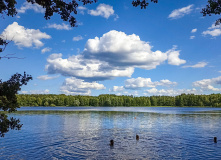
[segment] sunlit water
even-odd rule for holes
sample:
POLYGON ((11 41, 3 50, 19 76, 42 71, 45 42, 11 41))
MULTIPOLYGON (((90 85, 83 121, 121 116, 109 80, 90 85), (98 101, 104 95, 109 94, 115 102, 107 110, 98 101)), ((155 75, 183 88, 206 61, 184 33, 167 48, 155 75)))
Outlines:
POLYGON ((221 109, 207 108, 174 108, 158 107, 154 108, 150 107, 116 107, 112 108, 108 107, 101 107, 97 108, 93 107, 23 107, 15 114, 9 115, 20 119, 23 124, 21 131, 13 130, 7 133, 4 138, 0 138, 0 159, 23 159, 27 160, 38 159, 131 159, 215 159, 221 159, 221 109), (112 138, 115 142, 113 148, 108 144, 112 138), (212 142, 215 135, 218 139, 218 143, 212 142), (136 137, 137 133, 140 138, 137 142, 136 137))

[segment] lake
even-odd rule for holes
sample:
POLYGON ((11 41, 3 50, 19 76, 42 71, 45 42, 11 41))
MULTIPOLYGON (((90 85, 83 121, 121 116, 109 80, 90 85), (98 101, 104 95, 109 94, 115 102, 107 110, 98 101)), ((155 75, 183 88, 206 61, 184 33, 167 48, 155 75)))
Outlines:
POLYGON ((18 112, 9 115, 20 119, 23 126, 20 131, 12 130, 7 133, 4 138, 0 138, 0 159, 23 159, 27 160, 34 159, 127 159, 212 159, 221 159, 221 108, 204 108, 150 107, 21 107, 18 112), (111 139, 114 139, 114 146, 109 145, 111 139), (213 138, 217 136, 218 142, 214 143, 213 138), (136 134, 139 134, 139 140, 136 140, 136 134))

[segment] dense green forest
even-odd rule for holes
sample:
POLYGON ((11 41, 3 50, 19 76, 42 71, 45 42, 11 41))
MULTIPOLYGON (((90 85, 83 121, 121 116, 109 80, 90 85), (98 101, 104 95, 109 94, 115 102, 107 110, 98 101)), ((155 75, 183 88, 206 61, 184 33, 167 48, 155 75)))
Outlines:
POLYGON ((17 97, 18 102, 20 106, 181 106, 179 107, 186 106, 200 106, 217 107, 221 107, 221 94, 201 95, 187 94, 183 94, 176 96, 157 96, 143 97, 123 96, 125 95, 120 96, 109 94, 105 94, 97 96, 83 96, 79 95, 75 96, 60 94, 62 95, 48 94, 43 95, 41 94, 33 94, 29 95, 25 94, 18 94, 17 97))

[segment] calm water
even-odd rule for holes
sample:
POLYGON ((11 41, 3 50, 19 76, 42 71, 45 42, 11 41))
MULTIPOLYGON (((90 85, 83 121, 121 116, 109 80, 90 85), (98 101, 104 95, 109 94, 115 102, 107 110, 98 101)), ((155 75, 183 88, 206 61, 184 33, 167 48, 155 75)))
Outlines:
POLYGON ((154 108, 134 107, 102 107, 98 108, 90 107, 23 107, 15 114, 10 115, 20 119, 23 124, 22 130, 18 131, 13 130, 6 134, 4 138, 0 138, 0 159, 23 159, 27 160, 36 159, 128 159, 212 159, 221 159, 221 109, 207 108, 176 108, 158 107, 154 108), (109 146, 110 139, 114 139, 115 143, 113 148, 109 146), (218 143, 212 142, 215 135, 218 139, 218 143), (137 133, 140 137, 138 142, 135 138, 137 133))

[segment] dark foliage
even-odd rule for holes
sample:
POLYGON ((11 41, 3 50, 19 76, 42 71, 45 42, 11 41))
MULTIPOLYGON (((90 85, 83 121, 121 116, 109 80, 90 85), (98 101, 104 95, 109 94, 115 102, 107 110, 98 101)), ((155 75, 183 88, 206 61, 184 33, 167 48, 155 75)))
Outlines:
POLYGON ((4 41, 0 36, 0 46, 2 46, 0 49, 0 53, 4 51, 9 42, 8 43, 5 39, 4 41))
MULTIPOLYGON (((72 27, 75 27, 77 23, 76 18, 73 16, 77 14, 77 8, 80 2, 83 6, 84 5, 90 4, 95 2, 95 3, 99 0, 25 0, 33 4, 35 3, 45 8, 45 14, 44 16, 46 20, 50 19, 53 14, 56 13, 60 15, 62 20, 66 21, 70 21, 69 22, 72 27)), ((17 0, 0 0, 0 14, 5 14, 12 17, 16 15, 17 13, 15 5, 17 4, 17 0)), ((206 16, 206 15, 219 14, 220 16, 221 10, 221 0, 208 0, 208 4, 205 9, 204 7, 202 10, 203 15, 206 16)), ((158 3, 158 0, 147 0, 133 0, 131 4, 135 7, 141 6, 141 9, 146 9, 146 8, 149 4, 149 2, 158 3)), ((219 24, 221 22, 221 18, 216 21, 216 24, 219 24)))
MULTIPOLYGON (((75 17, 72 15, 76 15, 77 13, 77 8, 80 2, 84 5, 94 3, 92 2, 97 2, 97 0, 69 0, 71 1, 63 0, 25 0, 33 4, 37 4, 45 8, 45 13, 44 17, 46 20, 50 19, 53 14, 56 13, 60 15, 62 20, 65 21, 69 21, 70 25, 73 27, 75 27, 77 22, 75 17)), ((17 13, 15 5, 17 4, 16 0, 0 0, 0 13, 2 14, 4 13, 9 16, 15 16, 17 13)))
POLYGON ((15 6, 17 4, 16 0, 0 0, 0 13, 2 14, 4 13, 8 16, 12 16, 12 17, 16 15, 17 13, 15 6))
MULTIPOLYGON (((16 95, 19 90, 20 92, 22 84, 23 85, 27 85, 27 82, 33 78, 29 75, 25 73, 23 75, 16 73, 7 81, 3 82, 0 79, 0 110, 11 112, 17 111, 16 110, 18 107, 19 109, 19 104, 18 104, 16 95)), ((18 123, 20 122, 20 121, 12 117, 9 119, 6 117, 8 116, 3 113, 0 116, 0 136, 4 136, 5 133, 9 131, 9 128, 14 129, 20 129, 22 125, 18 123)))
MULTIPOLYGON (((140 9, 147 9, 145 8, 149 5, 148 0, 134 0, 133 2, 132 0, 132 5, 136 7, 139 6, 142 8, 140 9)), ((158 3, 158 0, 151 0, 151 2, 158 3)))
MULTIPOLYGON (((221 11, 221 0, 208 0, 208 5, 207 3, 206 8, 203 8, 201 13, 203 13, 203 16, 209 15, 210 16, 213 14, 218 15, 216 14, 220 15, 221 11)), ((216 25, 219 25, 221 22, 221 18, 220 18, 216 21, 216 25)))

